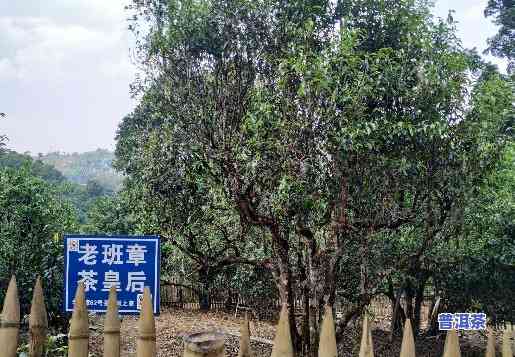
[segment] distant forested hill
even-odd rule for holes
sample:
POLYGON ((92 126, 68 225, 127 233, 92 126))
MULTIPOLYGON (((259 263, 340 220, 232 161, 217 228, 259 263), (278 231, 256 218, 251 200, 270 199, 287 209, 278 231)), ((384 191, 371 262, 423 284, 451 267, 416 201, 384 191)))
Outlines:
POLYGON ((53 183, 61 183, 67 180, 62 173, 54 168, 52 165, 46 164, 39 160, 31 158, 29 155, 15 152, 16 151, 6 150, 0 157, 0 168, 9 167, 9 168, 18 169, 25 167, 30 168, 32 174, 43 179, 48 182, 53 183))
POLYGON ((39 155, 38 159, 45 163, 53 166, 65 176, 70 181, 80 184, 85 185, 90 181, 95 181, 108 190, 117 191, 120 187, 123 177, 113 169, 112 164, 115 154, 107 150, 98 149, 94 151, 82 153, 74 153, 70 154, 57 152, 39 155))
POLYGON ((67 201, 75 207, 77 212, 78 223, 82 225, 87 222, 87 213, 91 205, 99 198, 110 196, 119 188, 121 177, 112 169, 111 164, 113 154, 103 150, 82 154, 66 154, 54 153, 46 155, 41 155, 37 158, 10 150, 0 152, 0 170, 4 169, 25 170, 31 175, 38 177, 51 184, 61 198, 67 201))

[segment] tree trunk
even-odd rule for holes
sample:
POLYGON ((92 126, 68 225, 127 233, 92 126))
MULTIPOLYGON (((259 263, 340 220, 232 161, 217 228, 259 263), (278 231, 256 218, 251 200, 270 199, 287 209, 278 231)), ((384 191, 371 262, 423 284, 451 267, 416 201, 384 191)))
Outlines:
POLYGON ((309 287, 304 283, 303 294, 303 314, 304 312, 303 319, 302 334, 303 344, 302 353, 303 355, 309 351, 311 342, 310 335, 310 317, 309 294, 309 287))
POLYGON ((308 278, 306 266, 304 259, 304 256, 300 250, 298 253, 298 262, 297 264, 299 268, 299 283, 301 287, 302 295, 302 309, 303 313, 302 322, 302 326, 301 330, 302 334, 301 338, 302 340, 302 350, 301 352, 303 356, 309 351, 311 342, 310 335, 310 307, 309 303, 310 293, 308 278))
POLYGON ((404 310, 400 303, 401 301, 403 291, 400 287, 396 295, 393 292, 393 285, 392 290, 393 295, 390 299, 394 298, 392 302, 392 315, 391 322, 390 337, 390 341, 393 341, 394 336, 396 332, 401 331, 406 317, 404 310))
POLYGON ((410 319, 412 321, 414 321, 413 296, 414 297, 412 285, 410 282, 408 282, 405 290, 406 294, 405 293, 406 305, 406 317, 410 319))
POLYGON ((273 237, 274 249, 277 270, 276 283, 279 291, 281 303, 284 304, 286 303, 288 307, 290 328, 293 346, 297 354, 302 350, 300 338, 296 325, 294 313, 294 303, 292 291, 292 277, 289 259, 289 244, 287 240, 282 238, 277 225, 272 225, 270 231, 273 237))
POLYGON ((180 289, 179 287, 178 294, 178 302, 181 309, 184 308, 184 299, 182 286, 180 289))
POLYGON ((314 248, 310 248, 308 256, 309 282, 309 336, 310 344, 307 356, 311 357, 315 357, 317 352, 319 324, 320 309, 319 311, 320 302, 323 292, 323 287, 321 287, 321 279, 320 262, 315 253, 314 248))
POLYGON ((438 281, 433 278, 433 288, 434 288, 432 301, 431 308, 429 312, 428 325, 428 335, 436 335, 438 332, 438 323, 437 319, 440 306, 441 299, 439 295, 438 285, 438 281))
POLYGON ((419 333, 420 329, 421 317, 421 311, 422 305, 424 298, 424 290, 426 281, 424 277, 419 283, 415 294, 415 298, 413 327, 415 336, 419 333))
POLYGON ((199 307, 201 311, 210 311, 210 286, 211 278, 208 267, 201 267, 199 270, 200 290, 198 296, 199 303, 199 307))
POLYGON ((199 306, 201 311, 209 311, 210 309, 210 295, 208 290, 203 287, 202 288, 199 294, 199 306))
POLYGON ((291 272, 289 268, 283 264, 279 263, 279 274, 278 279, 279 281, 277 285, 279 292, 280 296, 281 304, 287 304, 288 307, 290 328, 291 335, 294 348, 297 352, 301 350, 300 337, 297 330, 295 318, 294 313, 294 304, 292 291, 291 286, 291 272))

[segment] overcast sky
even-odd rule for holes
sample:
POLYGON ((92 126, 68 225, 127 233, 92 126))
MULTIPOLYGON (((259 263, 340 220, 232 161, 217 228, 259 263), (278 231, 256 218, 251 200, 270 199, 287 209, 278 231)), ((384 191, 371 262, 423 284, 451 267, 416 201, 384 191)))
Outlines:
MULTIPOLYGON (((114 149, 114 137, 118 123, 135 105, 129 94, 129 85, 134 78, 135 70, 129 58, 130 35, 127 29, 125 0, 0 0, 0 111, 7 113, 7 118, 0 120, 0 133, 9 135, 8 147, 20 152, 30 151, 34 154, 48 151, 81 152, 101 148, 114 149)), ((482 15, 488 0, 438 0, 435 9, 435 15, 446 17, 450 8, 457 10, 454 17, 459 23, 459 33, 465 47, 484 49, 487 38, 496 32, 495 26, 482 15)), ((504 69, 505 63, 492 59, 504 69)))

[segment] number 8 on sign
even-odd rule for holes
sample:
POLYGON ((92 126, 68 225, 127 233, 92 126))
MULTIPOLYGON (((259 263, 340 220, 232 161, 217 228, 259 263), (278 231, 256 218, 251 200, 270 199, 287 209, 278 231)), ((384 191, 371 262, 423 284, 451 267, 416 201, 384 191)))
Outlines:
POLYGON ((137 297, 137 309, 140 310, 141 310, 141 307, 143 298, 143 294, 138 294, 137 297))
POLYGON ((72 239, 68 240, 68 251, 73 252, 78 252, 79 248, 79 241, 77 240, 72 239))

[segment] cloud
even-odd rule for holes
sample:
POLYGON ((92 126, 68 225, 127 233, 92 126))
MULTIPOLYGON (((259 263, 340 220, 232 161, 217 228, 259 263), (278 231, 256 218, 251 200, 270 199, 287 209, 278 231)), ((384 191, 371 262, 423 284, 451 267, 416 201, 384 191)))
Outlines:
POLYGON ((15 77, 16 70, 11 60, 7 58, 3 58, 1 59, 0 60, 0 80, 4 80, 5 81, 14 79, 16 76, 15 77))
POLYGON ((475 21, 480 21, 484 20, 484 9, 486 8, 486 4, 482 1, 479 1, 479 2, 475 4, 471 4, 469 8, 464 11, 463 17, 464 21, 470 22, 475 21))
POLYGON ((104 29, 105 30, 118 26, 124 21, 126 16, 124 8, 128 1, 122 0, 47 0, 43 1, 39 0, 14 0, 0 2, 0 13, 3 16, 18 17, 32 17, 45 18, 54 23, 61 25, 68 25, 72 24, 104 29))
MULTIPOLYGON (((20 17, 0 17, 0 32, 5 40, 0 57, 0 61, 10 61, 9 69, 15 71, 14 76, 20 80, 46 79, 51 80, 63 80, 68 76, 82 73, 76 71, 84 66, 95 68, 119 67, 120 63, 126 62, 123 68, 127 74, 131 74, 128 59, 128 50, 123 51, 128 46, 127 32, 115 29, 104 30, 73 24, 57 24, 46 18, 20 17)), ((109 73, 104 70, 104 74, 109 73)))
MULTIPOLYGON (((132 110, 134 103, 129 96, 129 85, 134 78, 135 68, 129 60, 129 47, 131 36, 127 30, 125 6, 128 0, 0 0, 0 110, 8 114, 7 120, 0 120, 0 133, 6 133, 10 137, 9 147, 19 151, 45 152, 50 150, 77 151, 91 150, 100 147, 113 147, 116 127, 123 116, 132 110)), ((489 19, 482 18, 482 10, 486 5, 487 0, 437 0, 434 14, 446 18, 449 8, 456 9, 459 33, 466 47, 477 47, 481 51, 485 46, 487 37, 495 33, 496 29, 489 19)), ((503 61, 495 60, 502 66, 503 61)))
POLYGON ((0 83, 0 94, 2 110, 8 113, 8 118, 0 123, 0 132, 9 134, 11 148, 21 151, 44 152, 50 150, 81 151, 113 146, 116 127, 121 118, 133 108, 129 93, 129 85, 133 79, 135 70, 129 59, 129 35, 123 1, 113 0, 18 0, 13 1, 0 1, 0 83))

